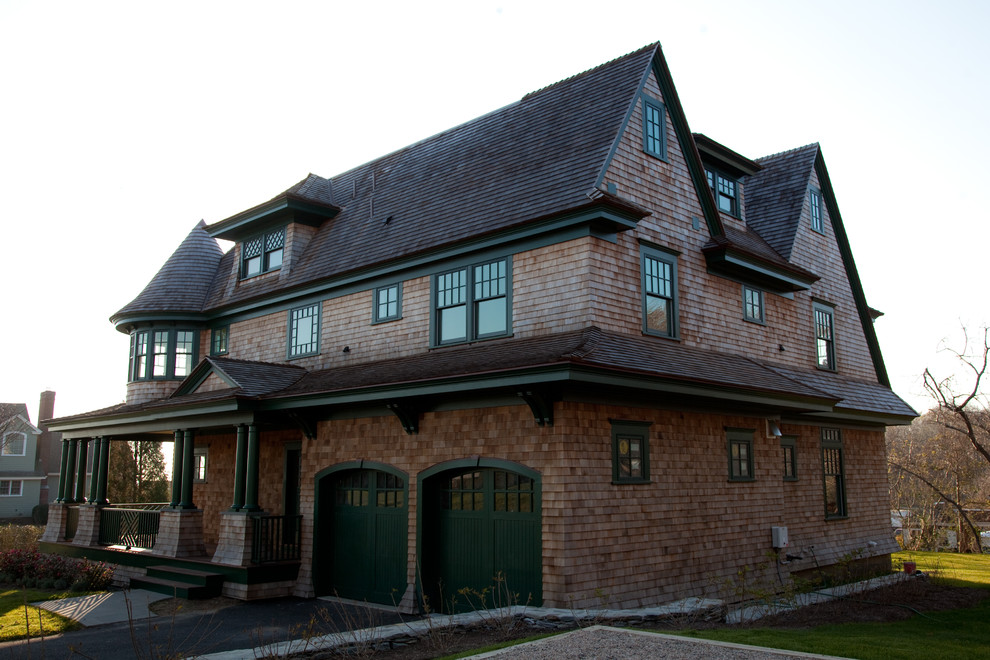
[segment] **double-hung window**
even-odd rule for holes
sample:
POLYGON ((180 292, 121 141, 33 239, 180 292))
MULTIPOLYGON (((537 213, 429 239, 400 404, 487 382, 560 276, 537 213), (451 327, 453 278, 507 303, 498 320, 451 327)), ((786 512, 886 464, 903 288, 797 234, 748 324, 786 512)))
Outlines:
POLYGON ((643 126, 644 152, 661 159, 666 160, 666 127, 665 112, 663 104, 651 98, 643 97, 643 126))
POLYGON ((0 497, 14 497, 21 496, 23 491, 23 480, 0 480, 0 497))
POLYGON ((811 228, 816 232, 824 234, 825 232, 822 205, 822 200, 821 193, 815 189, 811 189, 809 202, 810 204, 811 228))
POLYGON ((211 333, 211 355, 226 355, 229 350, 229 326, 222 326, 213 329, 211 333))
POLYGON ((317 303, 310 305, 290 310, 288 317, 288 359, 319 354, 320 323, 321 305, 317 303))
POLYGON ((395 320, 401 318, 401 296, 402 288, 400 283, 393 284, 376 288, 374 292, 373 307, 373 323, 379 323, 395 320))
POLYGON ((677 261, 674 255, 656 250, 644 248, 641 256, 642 282, 642 300, 644 319, 644 332, 658 336, 677 337, 677 302, 676 298, 677 284, 677 261))
POLYGON ((649 422, 610 420, 612 427, 612 449, 613 483, 649 483, 649 422))
POLYGON ((834 328, 834 308, 816 303, 813 306, 817 360, 817 365, 820 369, 836 371, 836 362, 834 328))
POLYGON ((822 428, 821 433, 823 473, 824 482, 823 486, 824 494, 825 518, 841 518, 847 515, 841 430, 836 428, 822 428))
POLYGON ((508 335, 510 326, 510 307, 509 294, 511 287, 509 258, 503 258, 438 274, 434 279, 434 305, 435 345, 444 345, 508 335))
POLYGON ((194 483, 203 483, 207 482, 208 472, 208 447, 194 448, 194 460, 193 479, 194 483))
POLYGON ((751 321, 757 323, 764 323, 764 296, 762 291, 745 285, 743 285, 743 300, 744 320, 751 321))
POLYGON ((754 431, 746 429, 726 429, 730 481, 754 481, 753 446, 754 431))
POLYGON ((133 333, 131 337, 129 371, 129 381, 157 379, 182 379, 190 374, 195 363, 197 354, 198 334, 196 330, 168 328, 160 329, 141 330, 133 333))
POLYGON ((242 243, 242 255, 241 278, 244 279, 281 268, 283 257, 283 252, 285 240, 285 228, 282 227, 254 237, 242 243))
POLYGON ((2 445, 0 449, 0 455, 7 456, 24 456, 26 453, 26 435, 22 432, 8 432, 3 436, 2 445))
POLYGON ((739 216, 738 183, 736 179, 716 170, 706 170, 708 184, 712 191, 719 210, 734 216, 739 216))

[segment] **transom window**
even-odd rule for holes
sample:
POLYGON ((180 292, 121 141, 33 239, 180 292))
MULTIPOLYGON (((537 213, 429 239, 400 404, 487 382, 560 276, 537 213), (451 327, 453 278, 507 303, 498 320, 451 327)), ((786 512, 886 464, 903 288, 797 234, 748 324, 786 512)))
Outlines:
POLYGON ((435 277, 434 302, 435 343, 439 345, 503 336, 509 334, 509 291, 510 287, 509 260, 504 258, 440 274, 435 277))
POLYGON ((666 126, 664 106, 654 99, 643 97, 643 120, 644 150, 647 154, 666 160, 666 126))
POLYGON ((817 366, 822 369, 834 371, 836 367, 834 331, 834 309, 825 306, 814 304, 814 317, 817 360, 817 366))
POLYGON ((674 338, 677 334, 676 315, 676 257, 654 250, 642 254, 644 332, 650 334, 674 338))
POLYGON ((822 201, 820 192, 812 188, 810 192, 810 204, 811 226, 814 231, 824 234, 824 222, 822 212, 822 201))
POLYGON ((743 285, 743 299, 744 319, 750 321, 760 323, 764 323, 764 296, 761 290, 743 285))
POLYGON ((734 216, 739 216, 738 191, 738 185, 736 179, 715 170, 706 170, 708 184, 712 191, 719 210, 734 216))
POLYGON ((0 497, 12 497, 21 496, 23 491, 23 480, 0 480, 0 497))
POLYGON ((729 480, 734 481, 751 481, 755 479, 753 468, 753 444, 754 430, 728 429, 727 434, 729 469, 729 480))
POLYGON ((26 435, 22 432, 8 432, 3 436, 2 445, 0 449, 0 455, 7 456, 24 456, 26 452, 26 435))
POLYGON ((612 449, 613 483, 649 483, 649 422, 642 422, 619 420, 613 420, 612 425, 612 449))
POLYGON ((350 471, 335 480, 335 503, 339 506, 364 507, 373 505, 378 508, 402 509, 405 505, 405 481, 402 477, 382 471, 364 469, 350 471))
POLYGON ((441 488, 441 509, 452 511, 486 511, 486 497, 492 497, 492 510, 496 512, 515 513, 533 513, 535 509, 535 479, 505 470, 476 470, 446 478, 441 488), (491 476, 486 480, 486 474, 491 476))
POLYGON ((285 238, 285 228, 283 227, 245 241, 242 245, 242 262, 241 275, 242 279, 252 277, 267 272, 281 268, 285 238))
POLYGON ((308 306, 289 310, 288 347, 288 357, 293 358, 319 354, 320 320, 320 311, 321 307, 318 303, 308 306))
POLYGON ((133 333, 131 337, 129 369, 129 381, 157 379, 182 379, 189 375, 196 361, 198 332, 194 330, 178 329, 161 329, 141 330, 133 333))
POLYGON ((821 433, 825 507, 825 518, 838 518, 847 516, 844 476, 843 454, 841 430, 834 428, 822 428, 821 433))
POLYGON ((373 321, 377 323, 394 320, 401 318, 401 284, 393 284, 387 286, 376 288, 374 294, 374 308, 373 321))

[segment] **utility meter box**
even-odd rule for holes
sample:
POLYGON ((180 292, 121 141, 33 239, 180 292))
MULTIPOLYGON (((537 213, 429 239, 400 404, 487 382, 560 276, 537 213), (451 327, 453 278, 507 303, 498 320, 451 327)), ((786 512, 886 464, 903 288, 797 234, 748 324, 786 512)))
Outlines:
POLYGON ((772 543, 773 548, 778 549, 782 549, 788 545, 788 527, 776 526, 771 527, 772 543))

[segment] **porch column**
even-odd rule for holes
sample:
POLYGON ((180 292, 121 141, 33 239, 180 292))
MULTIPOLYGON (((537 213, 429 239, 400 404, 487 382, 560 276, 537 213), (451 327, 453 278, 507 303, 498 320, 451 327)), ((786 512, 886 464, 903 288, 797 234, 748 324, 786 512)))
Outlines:
POLYGON ((93 440, 93 466, 90 483, 88 502, 91 506, 97 503, 98 493, 98 488, 100 465, 101 437, 95 437, 93 440))
POLYGON ((69 444, 67 463, 65 473, 64 503, 71 504, 76 502, 73 496, 75 482, 74 481, 76 462, 77 445, 78 441, 75 439, 70 439, 69 444))
POLYGON ((238 511, 244 507, 245 500, 244 496, 245 484, 245 478, 247 455, 247 429, 243 424, 237 427, 237 435, 235 461, 233 503, 229 510, 234 512, 238 511))
POLYGON ((103 506, 109 503, 107 497, 108 476, 110 456, 110 438, 106 436, 100 437, 99 463, 99 476, 97 480, 97 491, 96 504, 103 506))
POLYGON ((261 507, 258 504, 258 483, 259 461, 259 445, 258 430, 256 424, 251 424, 248 428, 248 434, 246 468, 246 477, 245 500, 242 510, 249 512, 261 511, 261 507))
POLYGON ((182 464, 181 500, 179 504, 179 508, 184 509, 196 509, 195 505, 193 501, 194 445, 194 430, 185 430, 184 434, 182 464))
POLYGON ((64 438, 61 442, 61 452, 59 474, 59 479, 57 491, 57 497, 55 501, 60 503, 64 502, 65 496, 65 490, 67 470, 68 452, 68 440, 64 438))
POLYGON ((86 501, 85 494, 85 486, 87 466, 88 450, 89 439, 85 438, 81 438, 78 442, 77 459, 78 464, 74 498, 76 502, 83 503, 86 501))
POLYGON ((170 506, 172 509, 178 508, 181 498, 182 476, 183 442, 183 432, 179 430, 174 432, 174 440, 172 470, 172 496, 170 506))

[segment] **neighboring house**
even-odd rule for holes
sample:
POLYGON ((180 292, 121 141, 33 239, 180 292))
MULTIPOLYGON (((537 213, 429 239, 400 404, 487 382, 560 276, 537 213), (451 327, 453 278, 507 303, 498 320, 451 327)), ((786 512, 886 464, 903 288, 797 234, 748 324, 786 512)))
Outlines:
POLYGON ((42 484, 46 476, 37 469, 38 441, 43 432, 31 423, 26 404, 20 403, 0 403, 0 520, 31 521, 33 509, 39 504, 42 484))
POLYGON ((426 595, 435 608, 463 587, 481 589, 500 573, 512 591, 536 605, 587 607, 605 592, 614 607, 643 606, 699 594, 784 545, 804 557, 779 566, 782 578, 862 555, 883 566, 897 547, 891 534, 884 448, 884 426, 907 423, 917 414, 891 391, 867 304, 818 144, 754 160, 690 130, 660 48, 653 45, 527 95, 522 100, 329 179, 312 175, 263 204, 211 225, 198 224, 139 296, 111 317, 117 330, 131 336, 127 403, 50 423, 63 437, 62 485, 44 537, 45 550, 112 561, 136 584, 152 584, 161 565, 210 571, 223 580, 223 593, 240 598, 330 594, 415 608, 426 595), (161 512, 131 512, 106 506, 107 456, 116 440, 175 440, 172 502, 161 512), (76 476, 85 456, 97 456, 97 477, 87 491, 76 476), (68 520, 75 508, 80 518, 73 537, 68 520), (236 244, 224 254, 216 238, 236 244))

